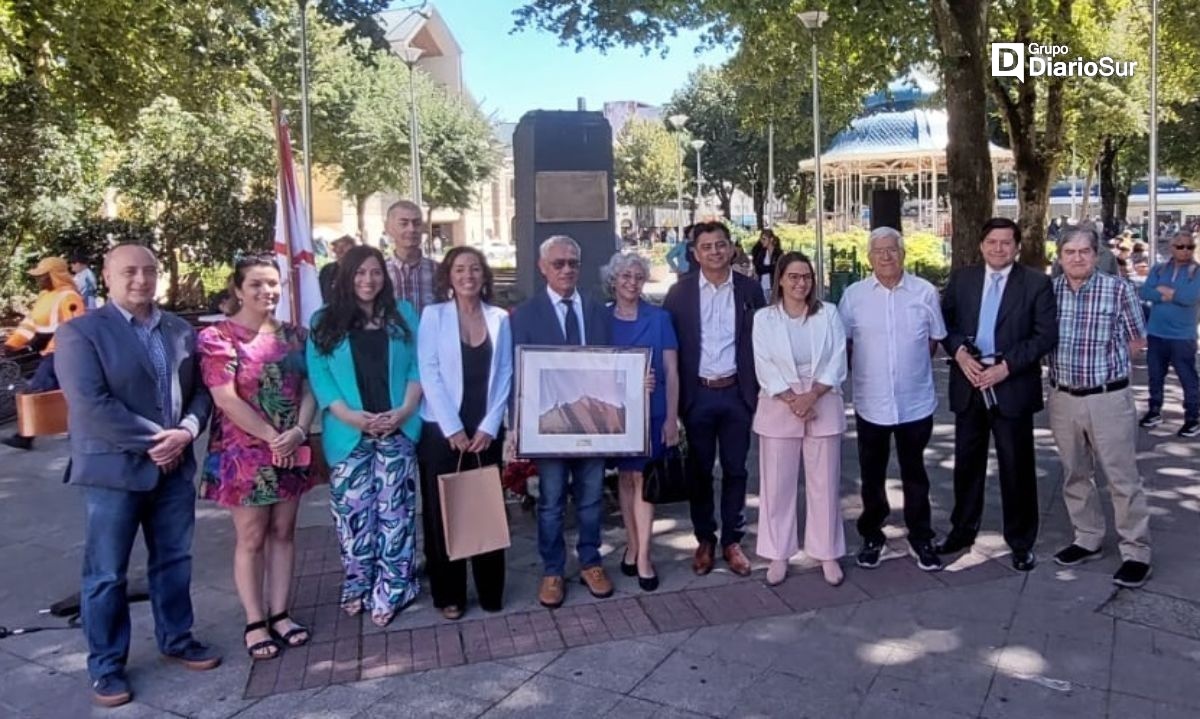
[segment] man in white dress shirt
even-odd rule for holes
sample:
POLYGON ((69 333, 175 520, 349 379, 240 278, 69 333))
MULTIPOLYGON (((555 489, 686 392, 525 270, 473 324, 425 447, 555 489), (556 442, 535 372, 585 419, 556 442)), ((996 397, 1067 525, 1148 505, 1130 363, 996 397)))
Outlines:
POLYGON ((883 526, 890 511, 886 487, 891 438, 895 436, 910 551, 921 570, 938 572, 943 565, 933 547, 928 477, 922 455, 931 437, 937 401, 932 371, 932 357, 938 342, 946 336, 937 291, 929 282, 904 271, 904 246, 902 234, 889 226, 873 230, 868 241, 868 255, 874 274, 846 288, 838 308, 846 329, 853 387, 863 509, 856 525, 863 542, 856 558, 859 567, 878 568, 885 541, 883 526))

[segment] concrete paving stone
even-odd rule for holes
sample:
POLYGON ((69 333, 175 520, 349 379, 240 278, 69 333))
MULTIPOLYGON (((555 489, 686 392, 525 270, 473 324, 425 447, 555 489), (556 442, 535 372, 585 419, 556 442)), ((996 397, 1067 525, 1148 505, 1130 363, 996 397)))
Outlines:
POLYGON ((563 650, 557 650, 505 658, 497 661, 498 663, 513 667, 532 673, 538 673, 564 653, 563 650))
MULTIPOLYGON (((496 662, 487 662, 444 669, 432 670, 411 678, 418 679, 421 690, 436 693, 454 693, 465 697, 496 703, 535 675, 531 672, 496 662)), ((382 680, 381 684, 386 685, 388 680, 382 680)))
POLYGON ((1013 614, 1023 586, 1023 579, 1009 572, 1007 577, 969 585, 933 590, 895 598, 894 604, 931 616, 944 616, 978 620, 983 618, 1007 625, 1013 614))
POLYGON ((985 719, 1025 719, 1038 716, 1054 717, 1058 719, 1091 719, 1104 716, 1107 708, 1106 692, 1073 684, 1068 690, 1062 691, 1040 684, 1036 681, 1002 676, 996 676, 982 713, 985 719))
POLYGON ((1160 702, 1112 691, 1109 696, 1108 717, 1112 719, 1195 719, 1197 712, 1194 707, 1186 707, 1176 704, 1160 702))
POLYGON ((757 635, 743 629, 744 625, 728 624, 711 627, 702 627, 680 645, 679 649, 693 655, 704 657, 716 657, 729 661, 764 669, 771 666, 782 646, 772 642, 763 642, 757 635))
POLYGON ((1149 591, 1120 591, 1102 607, 1102 613, 1136 624, 1164 630, 1179 635, 1200 639, 1200 604, 1195 602, 1149 591))
POLYGON ((129 677, 137 700, 160 710, 184 716, 208 719, 225 719, 236 714, 254 703, 254 698, 243 698, 243 688, 246 683, 246 666, 224 664, 203 674, 203 682, 194 673, 173 665, 161 664, 130 670, 129 677))
POLYGON ((423 719, 427 718, 446 719, 459 719, 478 716, 489 708, 490 703, 485 701, 452 694, 436 694, 418 691, 408 693, 388 696, 356 715, 355 719, 423 719))
POLYGON ((908 701, 965 713, 977 713, 982 707, 992 680, 994 668, 981 663, 965 662, 933 656, 923 656, 912 661, 884 664, 872 688, 882 685, 896 688, 901 696, 908 701))
POLYGON ((849 717, 854 715, 865 696, 865 691, 836 682, 802 679, 791 675, 768 671, 756 679, 753 684, 741 692, 734 707, 724 716, 736 719, 756 719, 760 717, 787 717, 791 719, 826 719, 830 717, 849 717))
POLYGON ((812 623, 806 630, 800 639, 793 644, 779 646, 769 667, 773 670, 802 678, 820 681, 836 681, 862 689, 869 686, 889 659, 894 648, 890 645, 865 641, 853 635, 853 627, 831 627, 812 623))
POLYGON ((482 715, 480 719, 498 719, 502 717, 519 717, 523 719, 562 719, 566 717, 590 717, 601 716, 612 709, 623 698, 619 694, 581 685, 545 675, 539 675, 526 682, 482 715))
POLYGON ((753 684, 764 671, 758 668, 724 659, 718 656, 698 656, 679 649, 672 653, 642 682, 630 694, 634 696, 689 711, 723 716, 734 708, 740 692, 753 684))
POLYGON ((675 649, 692 635, 697 630, 691 629, 648 635, 636 637, 635 641, 643 642, 671 649, 675 649))
POLYGON ((1052 557, 1046 550, 1040 556, 1040 564, 1028 574, 1022 593, 1023 598, 1029 598, 1056 601, 1074 600, 1083 603, 1091 603, 1093 607, 1098 607, 1111 596, 1115 588, 1111 581, 1111 576, 1084 571, 1077 567, 1061 567, 1054 563, 1052 557))
POLYGON ((856 566, 846 568, 846 580, 861 589, 871 598, 887 597, 941 588, 943 584, 930 573, 920 570, 912 561, 889 561, 881 564, 878 568, 870 570, 860 568, 856 566))
POLYGON ((278 719, 282 717, 299 717, 305 715, 317 695, 327 687, 300 690, 277 694, 261 699, 237 715, 237 719, 278 719))
POLYGON ((615 719, 697 719, 708 715, 694 713, 632 697, 623 697, 603 716, 615 719))
POLYGON ((1195 707, 1200 715, 1200 682, 1195 681, 1198 675, 1196 663, 1161 654, 1132 651, 1123 651, 1113 655, 1111 690, 1159 701, 1195 707))
POLYGON ((967 586, 1002 579, 1009 579, 1013 577, 1011 568, 996 560, 982 558, 974 559, 969 557, 963 561, 948 564, 942 571, 933 574, 934 579, 947 586, 967 586))
POLYGON ((1085 639, 1100 644, 1111 644, 1115 620, 1099 611, 1100 603, 1092 598, 1072 600, 1048 600, 1023 595, 1017 605, 1011 627, 1014 634, 1021 635, 1030 632, 1085 639))
POLYGON ((670 653, 669 649, 630 640, 624 640, 570 649, 564 652, 542 670, 543 674, 594 687, 623 694, 628 692, 654 670, 670 653))
POLYGON ((940 708, 911 703, 900 698, 901 692, 894 687, 886 687, 879 690, 874 689, 861 703, 856 714, 847 716, 853 716, 857 719, 974 719, 978 716, 973 713, 962 713, 940 708))
POLYGON ((794 611, 804 611, 859 602, 869 598, 865 592, 852 583, 847 582, 837 587, 832 587, 824 581, 820 572, 811 571, 789 576, 781 585, 772 588, 773 592, 789 607, 794 611))

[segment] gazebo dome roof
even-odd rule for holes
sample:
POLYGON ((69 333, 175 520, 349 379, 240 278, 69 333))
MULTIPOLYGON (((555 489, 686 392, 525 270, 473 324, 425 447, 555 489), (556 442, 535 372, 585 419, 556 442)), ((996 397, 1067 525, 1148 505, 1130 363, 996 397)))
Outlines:
POLYGON ((896 112, 879 112, 852 120, 850 126, 838 133, 824 153, 823 157, 862 155, 897 155, 915 152, 926 154, 943 152, 947 144, 947 118, 945 110, 917 108, 896 112))

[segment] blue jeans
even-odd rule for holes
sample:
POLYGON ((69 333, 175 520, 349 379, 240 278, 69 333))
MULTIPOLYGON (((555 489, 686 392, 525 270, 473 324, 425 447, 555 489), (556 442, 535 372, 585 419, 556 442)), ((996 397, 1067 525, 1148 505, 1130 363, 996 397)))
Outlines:
POLYGON ((1196 362, 1197 340, 1167 339, 1149 335, 1147 358, 1149 381, 1149 411, 1160 412, 1163 405, 1164 386, 1168 368, 1173 366, 1178 377, 1184 393, 1184 411, 1185 421, 1193 421, 1200 420, 1200 382, 1198 378, 1196 362))
POLYGON ((578 528, 577 552, 581 566, 585 568, 601 564, 600 554, 604 459, 540 460, 535 461, 539 476, 538 521, 538 548, 543 564, 543 576, 562 576, 565 570, 566 554, 564 536, 564 517, 567 498, 568 482, 575 502, 578 528))
POLYGON ((195 518, 195 491, 191 481, 178 470, 162 477, 157 487, 149 492, 135 492, 85 485, 85 546, 81 599, 81 615, 89 649, 88 668, 91 678, 96 679, 124 670, 130 646, 131 623, 126 592, 126 578, 130 555, 138 529, 142 529, 148 552, 147 569, 150 599, 155 622, 155 634, 159 651, 165 654, 179 653, 192 641, 193 610, 190 596, 191 548, 195 518))

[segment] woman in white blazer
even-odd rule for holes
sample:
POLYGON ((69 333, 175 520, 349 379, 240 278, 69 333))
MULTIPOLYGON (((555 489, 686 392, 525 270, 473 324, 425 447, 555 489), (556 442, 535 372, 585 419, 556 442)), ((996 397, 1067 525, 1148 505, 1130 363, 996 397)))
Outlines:
POLYGON ((776 266, 771 305, 756 312, 752 336, 756 373, 761 389, 753 427, 759 438, 760 503, 757 553, 770 561, 767 576, 768 584, 778 584, 786 579, 788 560, 800 550, 796 510, 800 465, 804 462, 806 509, 804 550, 809 556, 821 561, 825 581, 834 586, 841 584, 844 575, 837 560, 845 554, 845 538, 839 502, 840 444, 846 426, 841 388, 847 373, 846 338, 836 306, 819 300, 815 291, 813 264, 803 253, 791 252, 784 254, 776 266))
MULTIPOLYGON (((418 356, 423 395, 421 414, 424 421, 418 451, 421 480, 425 557, 434 605, 447 619, 456 620, 465 612, 467 588, 467 560, 449 561, 446 551, 437 477, 442 474, 494 464, 501 461, 503 441, 502 421, 512 385, 512 340, 508 316, 503 309, 486 304, 491 297, 493 276, 482 253, 473 248, 463 246, 450 249, 437 271, 438 289, 450 300, 425 307, 418 331, 418 356)), ((500 611, 506 574, 503 549, 470 558, 479 602, 484 611, 500 611)))

